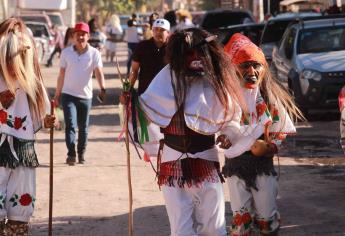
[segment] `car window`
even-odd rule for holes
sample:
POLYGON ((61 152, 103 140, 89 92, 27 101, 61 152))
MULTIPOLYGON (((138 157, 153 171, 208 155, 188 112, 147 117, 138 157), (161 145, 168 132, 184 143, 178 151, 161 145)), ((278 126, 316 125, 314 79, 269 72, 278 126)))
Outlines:
POLYGON ((297 51, 298 54, 309 53, 326 52, 330 51, 345 50, 345 26, 339 26, 335 27, 334 26, 330 27, 326 27, 309 29, 302 30, 299 37, 297 51))
POLYGON ((264 25, 262 24, 254 24, 256 25, 240 26, 236 27, 224 28, 220 29, 217 35, 218 35, 218 41, 225 45, 230 39, 232 35, 236 33, 240 33, 248 37, 251 41, 257 45, 259 45, 259 43, 264 25))
POLYGON ((59 15, 49 14, 48 15, 53 25, 63 26, 63 23, 60 16, 59 15))
POLYGON ((20 18, 24 21, 32 21, 44 23, 47 23, 47 19, 45 17, 41 16, 20 16, 20 18))
POLYGON ((244 23, 248 23, 253 22, 252 18, 251 17, 248 13, 244 12, 210 12, 212 13, 207 13, 204 17, 202 21, 201 27, 205 29, 215 29, 220 27, 224 27, 232 25, 236 25, 244 23))
POLYGON ((291 59, 293 52, 294 45, 296 34, 296 30, 293 26, 292 28, 288 29, 287 30, 283 36, 283 40, 280 46, 279 50, 279 54, 281 55, 285 55, 286 58, 291 59))
POLYGON ((48 39, 49 35, 47 28, 44 25, 34 24, 26 24, 26 25, 32 32, 34 37, 47 37, 48 39))
POLYGON ((288 20, 284 21, 268 21, 262 35, 261 44, 276 42, 279 42, 281 39, 287 27, 291 21, 292 20, 288 20))

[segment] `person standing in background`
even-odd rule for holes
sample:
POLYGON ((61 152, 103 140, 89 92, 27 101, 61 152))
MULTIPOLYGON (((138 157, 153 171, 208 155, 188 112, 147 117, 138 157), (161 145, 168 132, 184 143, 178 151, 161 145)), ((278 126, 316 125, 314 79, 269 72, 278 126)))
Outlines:
POLYGON ((113 62, 114 57, 116 54, 117 47, 117 43, 121 41, 122 39, 123 32, 118 15, 114 14, 110 17, 109 23, 106 26, 106 31, 107 39, 105 44, 106 52, 106 61, 110 60, 110 62, 113 62))
POLYGON ((105 44, 106 38, 105 34, 100 30, 98 24, 95 17, 88 22, 90 32, 89 36, 90 35, 88 43, 93 47, 99 50, 100 51, 102 50, 105 44))
POLYGON ((140 37, 138 32, 137 25, 136 27, 137 22, 132 19, 131 19, 127 21, 128 28, 125 31, 124 41, 128 42, 127 43, 128 49, 127 71, 127 76, 129 76, 132 59, 132 55, 134 51, 135 51, 137 46, 140 41, 140 37))
POLYGON ((177 17, 178 23, 175 28, 175 30, 181 30, 185 29, 190 28, 196 27, 195 26, 192 21, 192 16, 190 12, 184 9, 179 9, 181 10, 176 11, 176 15, 177 17))
POLYGON ((155 20, 159 18, 159 14, 155 12, 153 13, 149 16, 149 21, 144 27, 144 38, 145 40, 149 39, 153 37, 152 27, 155 20))
POLYGON ((158 73, 166 64, 165 59, 165 51, 169 33, 170 25, 168 21, 164 19, 157 19, 153 24, 153 36, 151 39, 140 42, 138 46, 133 55, 133 59, 131 67, 131 71, 129 76, 129 80, 132 88, 134 86, 136 81, 138 80, 138 95, 142 94, 147 88, 153 79, 158 73))
POLYGON ((74 35, 73 37, 74 32, 74 28, 70 27, 68 27, 65 34, 64 41, 64 48, 68 47, 74 44, 74 35))
POLYGON ((85 161, 84 157, 86 149, 88 133, 89 115, 93 95, 92 76, 94 70, 101 91, 99 95, 99 100, 104 101, 106 92, 104 76, 102 70, 103 65, 100 51, 88 44, 90 30, 88 24, 79 21, 74 28, 74 34, 75 44, 63 50, 60 59, 60 71, 57 81, 57 85, 55 93, 55 100, 58 106, 60 98, 64 114, 65 126, 65 138, 67 149, 68 149, 66 163, 73 166, 76 162, 76 154, 78 154, 78 162, 82 165, 85 161), (78 126, 78 136, 77 153, 75 149, 76 135, 76 129, 78 126))
POLYGON ((46 67, 51 67, 52 65, 52 61, 56 53, 61 53, 61 51, 64 47, 63 42, 63 37, 60 30, 59 29, 57 25, 54 25, 52 28, 52 29, 54 36, 54 45, 55 45, 54 49, 49 58, 47 61, 46 67))

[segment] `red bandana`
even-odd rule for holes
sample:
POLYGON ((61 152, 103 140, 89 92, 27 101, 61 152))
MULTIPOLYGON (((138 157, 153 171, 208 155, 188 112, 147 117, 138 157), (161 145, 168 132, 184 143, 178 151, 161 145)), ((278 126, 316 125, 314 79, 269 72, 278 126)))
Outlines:
POLYGON ((231 63, 235 64, 233 65, 238 65, 244 62, 249 61, 255 61, 261 63, 262 65, 266 64, 265 56, 264 55, 261 49, 251 42, 251 40, 245 36, 239 33, 235 33, 231 38, 227 44, 225 45, 224 50, 230 55, 231 59, 231 63))

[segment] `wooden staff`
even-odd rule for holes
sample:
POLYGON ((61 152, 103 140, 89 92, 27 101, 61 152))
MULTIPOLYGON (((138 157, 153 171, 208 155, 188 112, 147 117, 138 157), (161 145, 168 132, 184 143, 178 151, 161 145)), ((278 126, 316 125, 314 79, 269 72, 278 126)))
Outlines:
MULTIPOLYGON (((129 142, 128 123, 129 119, 128 102, 125 105, 125 111, 126 109, 125 116, 125 124, 124 122, 125 128, 125 143, 127 154, 127 173, 128 181, 129 201, 129 205, 128 224, 128 236, 132 236, 133 234, 133 197, 132 190, 131 169, 130 155, 129 142)), ((129 91, 129 83, 128 78, 123 79, 123 78, 121 74, 118 61, 117 56, 115 56, 116 65, 119 76, 123 87, 123 91, 129 91)))
MULTIPOLYGON (((53 142, 54 130, 54 126, 50 128, 50 159, 49 178, 49 222, 48 235, 51 236, 52 236, 52 224, 53 206, 53 142)), ((52 115, 54 115, 55 102, 54 100, 51 100, 50 105, 51 112, 49 113, 52 115)))

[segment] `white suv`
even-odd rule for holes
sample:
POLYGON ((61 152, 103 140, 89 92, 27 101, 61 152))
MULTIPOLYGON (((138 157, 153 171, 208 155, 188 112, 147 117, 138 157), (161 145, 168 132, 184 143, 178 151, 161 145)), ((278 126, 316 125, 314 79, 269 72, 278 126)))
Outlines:
POLYGON ((287 28, 279 46, 274 48, 272 56, 273 65, 276 69, 278 79, 286 83, 295 96, 295 99, 300 108, 306 112, 311 109, 321 110, 328 109, 337 109, 337 98, 340 90, 345 83, 345 18, 329 18, 320 20, 302 21, 287 28))

